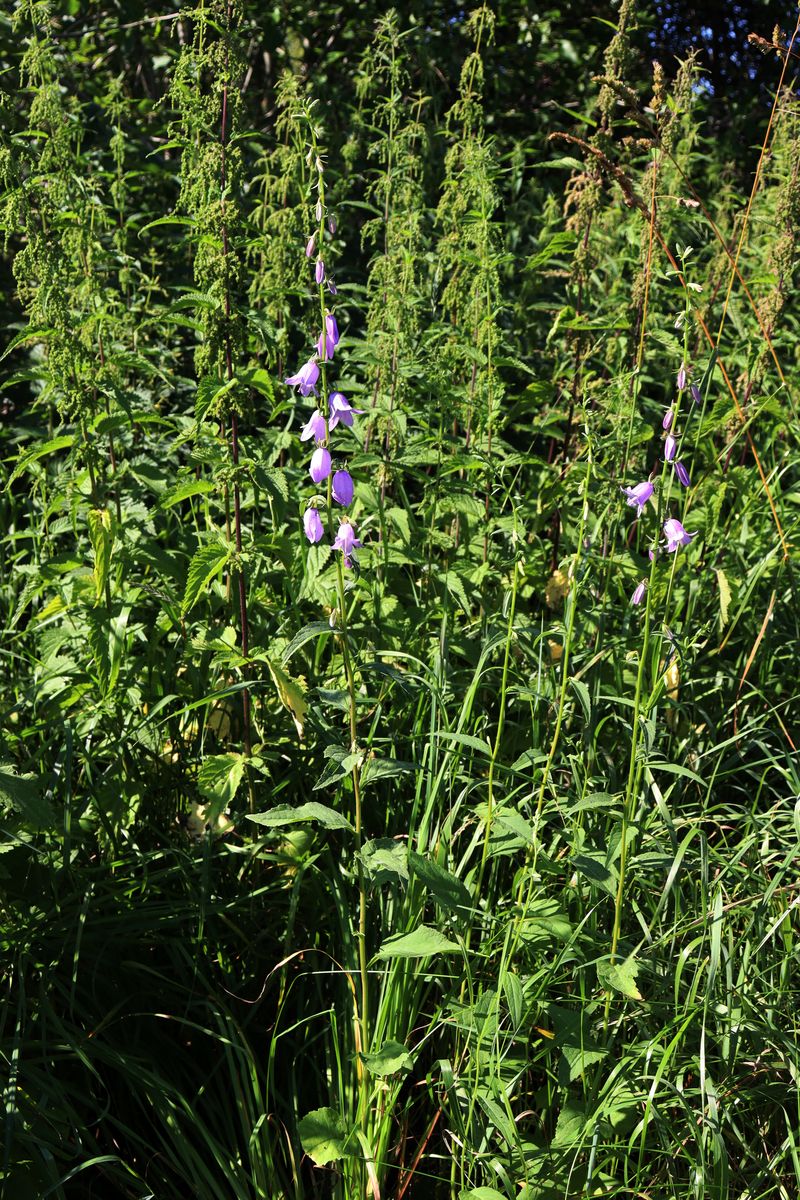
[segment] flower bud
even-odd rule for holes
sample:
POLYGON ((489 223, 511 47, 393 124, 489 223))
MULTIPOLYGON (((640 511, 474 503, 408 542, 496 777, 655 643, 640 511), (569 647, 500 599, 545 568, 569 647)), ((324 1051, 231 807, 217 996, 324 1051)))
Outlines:
POLYGON ((663 430, 668 431, 672 428, 674 417, 673 409, 669 408, 665 412, 662 419, 662 426, 663 430))
POLYGON ((677 448, 677 443, 675 438, 670 432, 665 439, 664 444, 664 458, 667 462, 671 462, 674 460, 677 448))

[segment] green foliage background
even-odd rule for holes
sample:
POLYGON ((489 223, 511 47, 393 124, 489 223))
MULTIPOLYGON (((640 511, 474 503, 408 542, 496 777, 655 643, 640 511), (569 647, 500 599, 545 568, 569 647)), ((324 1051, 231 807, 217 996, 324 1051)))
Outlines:
POLYGON ((305 1196, 554 1200, 582 1196, 768 1197, 796 1195, 800 1178, 797 1000, 798 713, 796 288, 800 155, 794 42, 768 5, 523 5, 273 5, 211 0, 163 17, 126 3, 22 0, 0 16, 0 223, 2 227, 0 825, 4 1196, 273 1199, 305 1196), (313 408, 282 381, 313 353, 324 305, 335 309, 342 339, 324 373, 365 415, 331 442, 357 483, 352 516, 363 544, 354 569, 303 536, 302 515, 313 492, 299 432, 313 408), (663 461, 662 416, 672 406, 691 485, 683 491, 663 461), (667 516, 696 534, 690 546, 649 560, 667 516), (314 232, 337 294, 315 290, 304 246, 314 232), (653 477, 657 493, 638 521, 619 490, 653 477), (675 384, 683 362, 697 394, 675 384))

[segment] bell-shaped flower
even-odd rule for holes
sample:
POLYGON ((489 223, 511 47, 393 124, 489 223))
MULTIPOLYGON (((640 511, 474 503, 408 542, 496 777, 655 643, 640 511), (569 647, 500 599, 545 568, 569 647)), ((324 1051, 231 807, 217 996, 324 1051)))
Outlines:
POLYGON ((355 532, 352 524, 348 521, 341 521, 336 538, 333 544, 335 549, 341 550, 344 556, 344 562, 346 567, 351 567, 351 556, 354 550, 361 546, 361 542, 355 538, 355 532))
POLYGON ((337 323, 334 314, 327 313, 325 319, 325 331, 318 340, 317 345, 317 350, 320 357, 324 360, 328 361, 333 359, 335 347, 339 344, 340 337, 337 323))
POLYGON ((680 391, 683 391, 686 387, 688 378, 686 365, 682 364, 678 372, 677 379, 677 386, 680 391))
POLYGON ((326 479, 330 475, 331 469, 331 457, 329 451, 323 447, 318 447, 313 453, 309 469, 309 473, 312 479, 315 483, 319 483, 326 479))
POLYGON ((681 461, 676 461, 674 464, 675 473, 683 487, 687 488, 691 485, 690 477, 686 468, 681 461))
POLYGON ((326 432, 324 415, 319 409, 315 409, 313 413, 303 428, 300 434, 300 441, 306 441, 312 439, 322 442, 326 437, 326 432))
POLYGON ((307 258, 310 258, 314 252, 316 235, 312 234, 309 238, 306 245, 305 253, 307 258))
POLYGON ((665 411, 662 420, 662 426, 663 430, 668 432, 672 426, 674 418, 674 411, 670 408, 665 411))
POLYGON ((637 508, 637 519, 641 514, 644 507, 654 493, 654 486, 652 482, 648 481, 644 481, 634 486, 621 489, 626 496, 628 505, 637 508))
POLYGON ((322 258, 318 258, 316 263, 315 272, 315 280, 317 284, 323 283, 325 276, 324 262, 322 258))
POLYGON ((691 395, 695 405, 700 405, 702 399, 700 389, 697 384, 692 384, 690 390, 691 395))
POLYGON ((696 536, 696 532, 688 533, 683 526, 680 521, 674 518, 669 518, 664 522, 663 529, 666 540, 666 550, 671 553, 676 551, 681 546, 689 545, 692 539, 696 536))
POLYGON ((348 427, 352 427, 354 415, 363 415, 363 410, 358 410, 352 407, 342 393, 338 391, 330 394, 329 399, 330 412, 329 429, 334 429, 339 422, 348 427))
POLYGON ((304 514, 303 521, 304 529, 307 539, 312 543, 318 543, 322 538, 324 533, 323 524, 318 510, 314 507, 309 507, 304 514))
POLYGON ((332 481, 332 495, 335 501, 346 508, 352 503, 354 492, 354 485, 352 477, 347 470, 340 470, 334 473, 332 481))
POLYGON ((644 597, 646 589, 646 580, 642 580, 637 586, 631 597, 630 604, 637 607, 642 601, 644 597))
POLYGON ((667 462, 671 462, 674 460, 677 449, 677 442, 674 436, 670 432, 665 439, 664 446, 664 458, 667 462))
POLYGON ((304 364, 296 374, 286 378, 284 383, 292 387, 299 387, 300 395, 307 396, 312 393, 317 396, 316 384, 320 373, 315 359, 311 358, 304 364))

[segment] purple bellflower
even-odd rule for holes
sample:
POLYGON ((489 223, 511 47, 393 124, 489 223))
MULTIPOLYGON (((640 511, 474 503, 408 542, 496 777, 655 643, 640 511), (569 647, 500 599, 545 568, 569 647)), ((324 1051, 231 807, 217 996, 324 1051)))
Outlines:
POLYGON ((310 258, 314 252, 316 234, 312 234, 307 241, 305 253, 307 258, 310 258))
POLYGON ((352 478, 347 470, 340 470, 334 473, 332 481, 332 495, 335 501, 346 508, 352 503, 354 492, 354 486, 352 478))
POLYGON ((337 295, 337 288, 334 282, 329 279, 327 285, 329 292, 333 295, 337 295))
POLYGON ((667 462, 671 462, 674 460, 677 449, 677 443, 675 438, 672 434, 668 434, 664 443, 664 458, 667 462))
POLYGON ((644 597, 646 588, 646 580, 642 580, 637 586, 631 597, 630 604, 637 607, 642 601, 644 597))
POLYGON ((312 438, 320 442, 324 441, 326 437, 326 432, 324 414, 318 409, 316 409, 304 426, 300 434, 300 441, 306 441, 312 438))
POLYGON ((677 379, 677 385, 679 390, 682 391, 686 389, 688 376, 686 365, 682 364, 678 372, 677 379))
POLYGON ((641 514, 644 507, 654 493, 654 485, 649 481, 645 481, 631 487, 621 489, 626 496, 628 505, 638 508, 637 519, 641 514))
POLYGON ((315 272, 315 280, 317 284, 322 284, 325 278, 325 270, 323 258, 318 258, 316 263, 315 272))
POLYGON ((673 410, 670 408, 665 411, 662 420, 662 426, 663 430, 668 432, 672 427, 674 416, 673 410))
POLYGON ((311 544, 319 542, 322 538, 324 533, 322 521, 318 510, 314 507, 309 507, 304 514, 303 521, 305 535, 311 544))
POLYGON ((688 533, 683 526, 680 521, 674 518, 669 518, 664 522, 663 529, 664 534, 667 540, 666 549, 671 553, 676 551, 681 546, 689 545, 692 539, 696 536, 696 532, 692 533, 688 533))
POLYGON ((343 394, 337 391, 330 394, 329 399, 330 410, 329 429, 333 430, 340 422, 347 427, 352 427, 355 414, 362 415, 364 410, 353 409, 343 394))
POLYGON ((341 550, 344 556, 344 562, 346 567, 351 567, 351 556, 354 550, 361 546, 361 542, 355 538, 355 532, 352 525, 349 521, 341 521, 336 538, 333 544, 335 549, 341 550))
POLYGON ((701 401, 701 394, 700 389, 697 384, 692 384, 690 390, 695 405, 700 405, 701 401))
POLYGON ((334 351, 339 342, 340 337, 336 320, 333 314, 327 312, 325 320, 325 333, 320 335, 317 344, 317 350, 320 357, 327 361, 332 360, 334 356, 334 351))
POLYGON ((321 200, 318 200, 316 204, 315 213, 316 219, 318 222, 322 220, 323 208, 321 200))
POLYGON ((690 477, 686 468, 682 462, 676 461, 674 464, 675 473, 683 487, 688 488, 691 484, 690 477))
POLYGON ((292 387, 299 387, 301 395, 306 396, 312 393, 317 396, 316 383, 319 377, 319 369, 313 357, 304 364, 296 374, 286 378, 284 383, 292 387))
POLYGON ((337 228, 337 221, 335 216, 331 215, 328 219, 328 227, 331 235, 335 235, 337 228))
POLYGON ((313 453, 309 469, 309 473, 312 479, 315 483, 319 483, 326 479, 330 474, 331 470, 331 457, 329 451, 323 447, 318 447, 313 453))

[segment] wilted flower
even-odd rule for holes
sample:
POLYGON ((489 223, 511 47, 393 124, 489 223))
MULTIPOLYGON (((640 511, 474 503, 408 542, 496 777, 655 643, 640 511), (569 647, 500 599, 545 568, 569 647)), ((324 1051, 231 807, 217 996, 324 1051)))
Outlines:
POLYGON ((677 460, 674 464, 675 473, 683 487, 688 488, 690 485, 690 478, 687 470, 683 463, 677 460))
POLYGON ((354 414, 362 415, 364 410, 353 409, 343 394, 337 391, 330 394, 329 399, 330 410, 329 429, 333 430, 340 421, 344 426, 352 427, 354 414))
POLYGON ((329 279, 327 283, 328 288, 329 292, 333 295, 337 295, 337 288, 334 282, 329 279))
POLYGON ((682 364, 678 372, 677 379, 677 385, 679 390, 682 391, 686 388, 687 382, 687 370, 685 364, 682 364))
POLYGON ((337 221, 335 216, 331 215, 328 220, 328 227, 331 235, 335 235, 337 228, 337 221))
POLYGON ((315 409, 315 411, 304 426, 300 434, 300 441, 306 441, 312 438, 318 441, 324 441, 326 437, 326 432, 324 415, 319 409, 315 409))
POLYGON ((325 271, 323 259, 318 258, 316 263, 315 272, 315 280, 317 284, 323 283, 325 276, 325 271))
POLYGON ((341 550, 344 556, 344 560, 345 566, 349 568, 352 565, 350 557, 353 551, 361 546, 361 542, 355 538, 355 532, 352 525, 349 521, 341 521, 336 538, 333 544, 335 549, 341 550))
POLYGON ((329 451, 323 447, 318 447, 312 456, 309 471, 310 476, 315 483, 319 483, 326 479, 329 475, 331 470, 331 457, 329 451))
POLYGON ((314 251, 315 243, 315 239, 316 235, 312 234, 309 238, 307 242, 305 251, 306 257, 310 258, 314 251))
POLYGON ((322 539, 324 531, 322 521, 318 510, 314 507, 309 507, 304 514, 303 521, 304 529, 306 536, 311 543, 317 543, 322 539))
POLYGON ((696 384, 692 384, 690 390, 694 403, 698 406, 701 402, 701 394, 699 386, 696 384))
POLYGON ((654 493, 654 485, 649 481, 644 481, 634 486, 621 489, 626 496, 628 505, 638 508, 637 517, 641 515, 644 507, 654 493))
POLYGON ((316 220, 321 221, 323 213, 323 208, 321 200, 317 200, 315 211, 316 220))
POLYGON ((673 423, 674 415, 672 408, 666 410, 662 419, 662 427, 665 431, 669 431, 673 423))
POLYGON ((354 486, 352 478, 347 470, 340 470, 334 473, 332 481, 332 494, 334 499, 341 505, 345 507, 349 506, 352 502, 354 493, 354 486))
POLYGON ((683 526, 680 521, 674 518, 669 518, 664 522, 663 531, 667 541, 666 548, 669 553, 674 552, 681 546, 685 546, 689 544, 696 533, 688 533, 683 526))
POLYGON ((335 347, 339 344, 340 337, 336 320, 333 314, 327 312, 325 320, 326 329, 324 334, 321 334, 317 344, 317 348, 319 356, 327 361, 333 359, 335 347))
POLYGON ((646 580, 642 580, 637 586, 631 597, 630 604, 636 606, 640 604, 644 598, 646 587, 646 580))
POLYGON ((670 462, 674 460, 677 448, 677 443, 675 438, 672 434, 668 434, 664 443, 664 457, 667 462, 670 462))
POLYGON ((316 361, 313 357, 305 363, 296 374, 285 379, 285 384, 294 387, 299 386, 301 395, 306 396, 312 393, 318 395, 315 386, 319 376, 319 370, 316 361))

